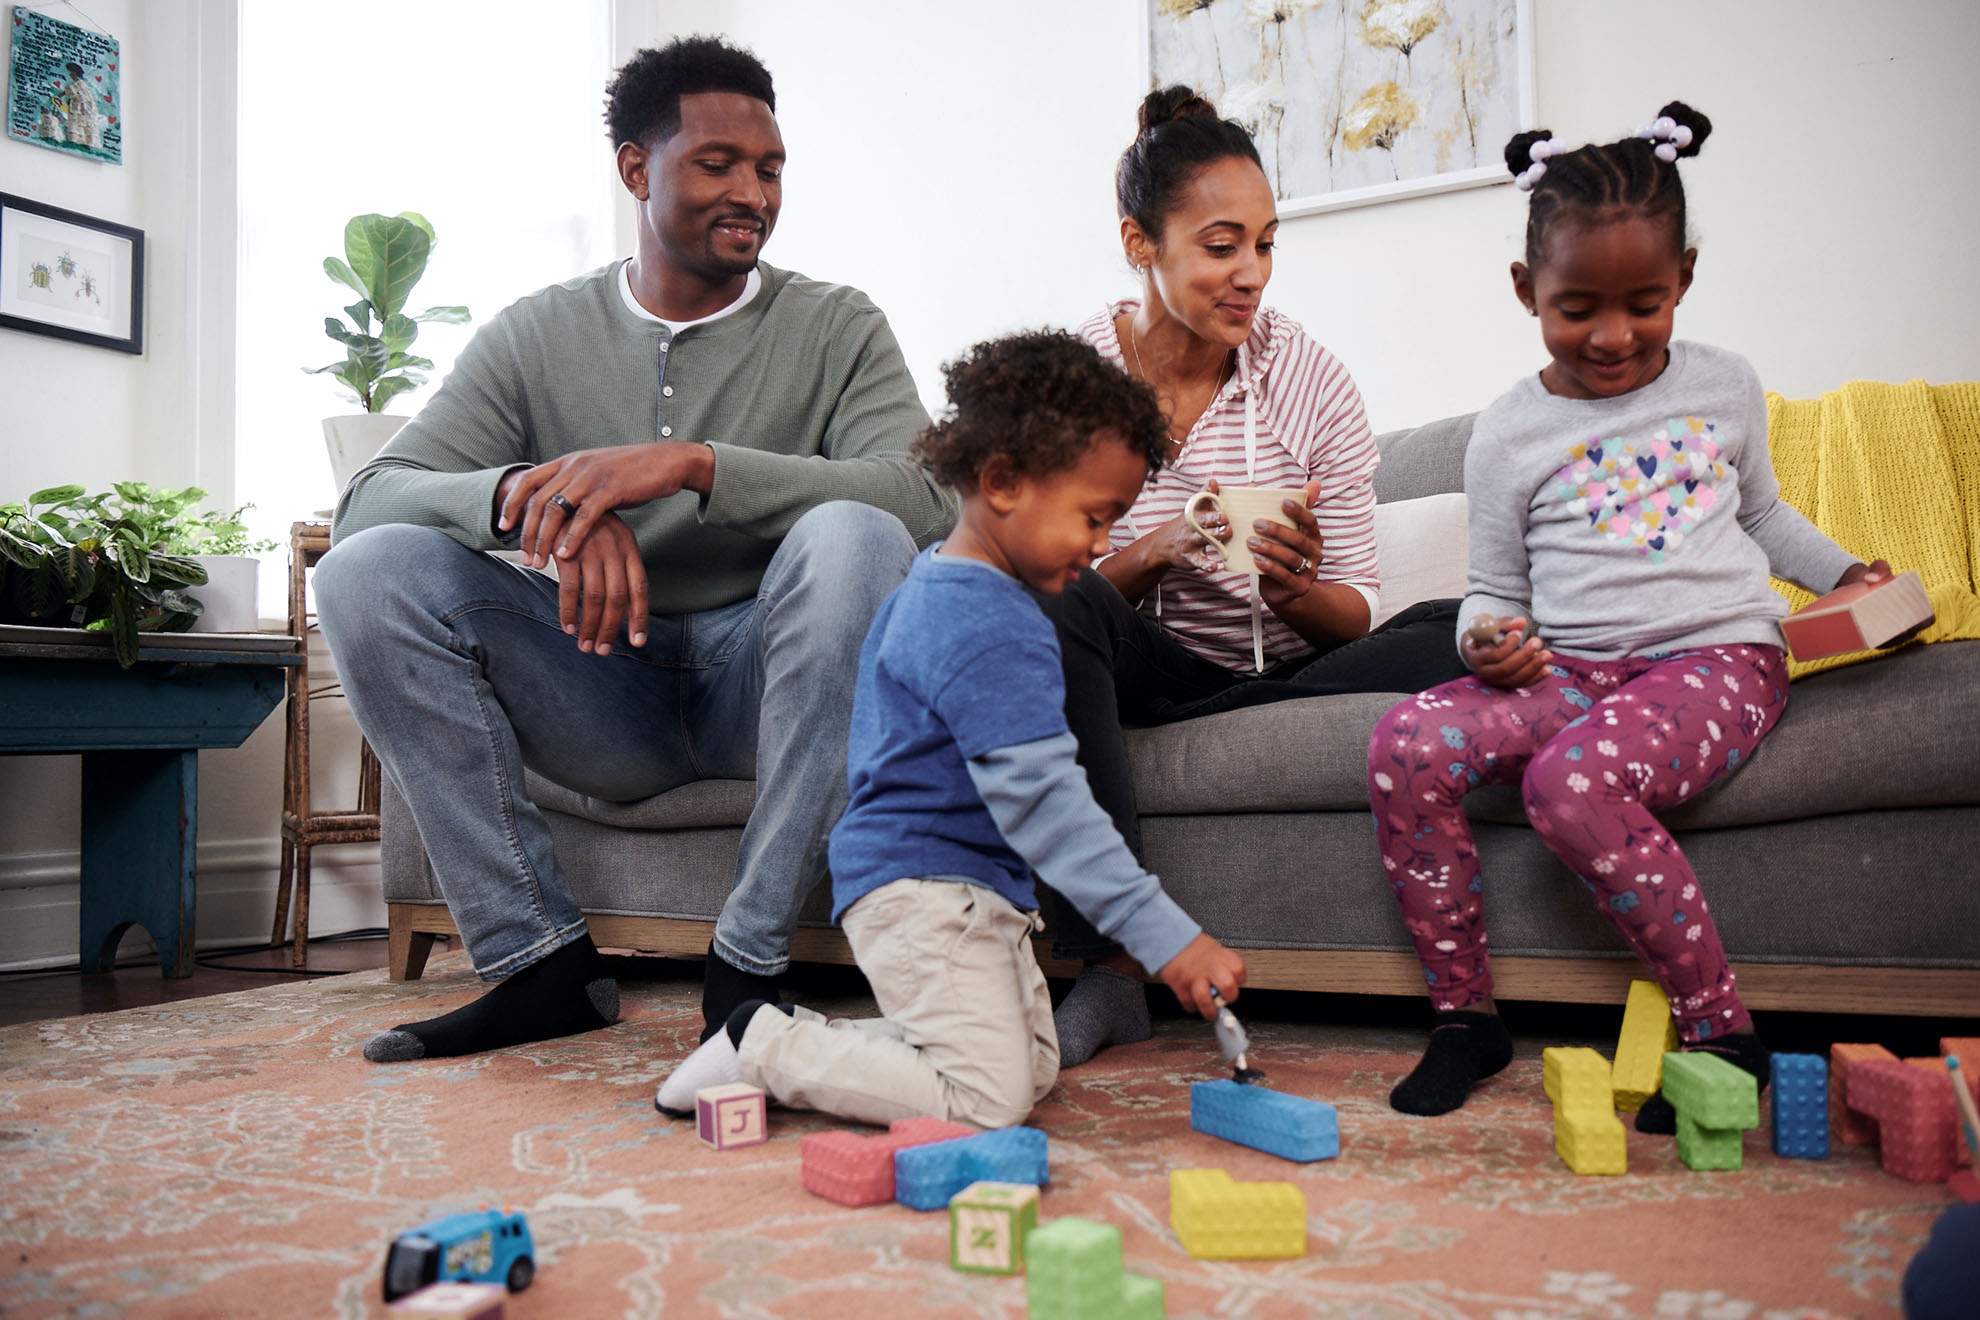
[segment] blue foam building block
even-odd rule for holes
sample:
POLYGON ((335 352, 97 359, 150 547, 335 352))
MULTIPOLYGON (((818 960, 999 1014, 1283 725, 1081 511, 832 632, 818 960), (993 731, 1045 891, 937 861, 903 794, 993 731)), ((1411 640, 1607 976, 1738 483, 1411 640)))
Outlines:
POLYGON ((895 1151, 895 1198, 901 1204, 924 1211, 946 1208, 952 1196, 979 1181, 1044 1185, 1049 1179, 1047 1136, 1041 1129, 1017 1126, 895 1151))
POLYGON ((1829 1155, 1828 1061, 1822 1055, 1778 1053, 1772 1056, 1772 1142, 1775 1155, 1786 1158, 1826 1159, 1829 1155))
POLYGON ((1336 1157, 1340 1151, 1336 1110, 1331 1105, 1256 1086, 1242 1085, 1230 1080, 1191 1083, 1191 1126, 1198 1131, 1301 1163, 1336 1157))

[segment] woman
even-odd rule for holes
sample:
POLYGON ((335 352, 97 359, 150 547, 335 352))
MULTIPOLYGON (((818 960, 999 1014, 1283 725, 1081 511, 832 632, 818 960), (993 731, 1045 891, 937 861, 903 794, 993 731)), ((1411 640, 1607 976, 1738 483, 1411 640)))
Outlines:
MULTIPOLYGON (((1065 665, 1067 714, 1095 795, 1137 854, 1140 843, 1133 789, 1122 739, 1122 722, 1146 726, 1288 698, 1356 691, 1406 692, 1465 672, 1453 645, 1456 601, 1418 603, 1370 634, 1379 592, 1373 526, 1373 474, 1379 459, 1357 389, 1342 365, 1288 317, 1262 304, 1278 222, 1272 192, 1248 133, 1186 87, 1152 91, 1139 108, 1140 131, 1116 168, 1123 252, 1142 280, 1141 297, 1116 303, 1081 326, 1078 334, 1153 388, 1171 425, 1168 461, 1112 533, 1113 552, 1057 597, 1039 599, 1058 630, 1065 665), (1231 571, 1182 513, 1190 497, 1221 486, 1303 488, 1304 501, 1283 504, 1289 523, 1230 528, 1212 509, 1199 508, 1198 521, 1224 541, 1243 535, 1260 569, 1256 577, 1231 571)), ((1108 1044, 1144 1039, 1151 1029, 1137 966, 1063 902, 1047 901, 1057 955, 1088 962, 1056 1016, 1064 1065, 1078 1064, 1108 1044)))

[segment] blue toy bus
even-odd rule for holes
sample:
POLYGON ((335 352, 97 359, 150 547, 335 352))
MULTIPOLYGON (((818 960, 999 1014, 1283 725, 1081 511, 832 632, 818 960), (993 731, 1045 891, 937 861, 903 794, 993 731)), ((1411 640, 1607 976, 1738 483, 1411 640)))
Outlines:
POLYGON ((384 1265, 384 1297, 388 1303, 438 1281, 504 1282, 512 1293, 526 1288, 534 1276, 533 1241, 523 1214, 486 1208, 449 1215, 401 1233, 392 1244, 384 1265))

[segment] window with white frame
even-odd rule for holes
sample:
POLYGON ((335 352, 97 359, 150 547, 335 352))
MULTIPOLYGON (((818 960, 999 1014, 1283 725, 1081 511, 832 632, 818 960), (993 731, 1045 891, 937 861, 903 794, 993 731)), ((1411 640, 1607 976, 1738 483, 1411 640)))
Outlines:
MULTIPOLYGON (((611 261, 617 183, 602 118, 604 87, 611 74, 608 0, 552 5, 526 0, 240 0, 239 227, 236 490, 254 530, 283 544, 268 562, 285 565, 288 525, 331 507, 336 497, 321 428, 322 417, 360 411, 331 376, 304 374, 344 356, 323 327, 357 296, 324 273, 325 257, 343 255, 343 227, 356 214, 416 211, 430 220, 438 241, 407 309, 465 304, 469 325, 423 324, 414 352, 434 361, 429 383, 392 401, 387 411, 412 414, 430 396, 473 330, 519 296, 611 261)), ((262 613, 282 614, 283 570, 262 574, 262 613)))

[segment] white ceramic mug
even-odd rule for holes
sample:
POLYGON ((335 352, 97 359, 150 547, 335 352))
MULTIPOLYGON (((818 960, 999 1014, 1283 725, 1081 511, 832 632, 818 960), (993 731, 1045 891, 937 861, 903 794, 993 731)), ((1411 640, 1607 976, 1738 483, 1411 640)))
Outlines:
POLYGON ((1252 524, 1260 519, 1291 528, 1295 526, 1281 507, 1288 500, 1303 507, 1307 501, 1304 488, 1224 487, 1217 492, 1199 491, 1185 503, 1183 515, 1188 524, 1223 556, 1228 570, 1248 574, 1257 574, 1258 568, 1246 542, 1255 532, 1252 524), (1214 505, 1225 517, 1233 531, 1228 543, 1215 537, 1198 521, 1198 508, 1204 501, 1214 505))

